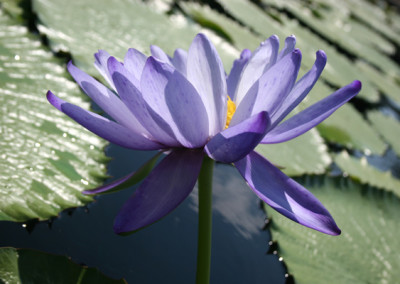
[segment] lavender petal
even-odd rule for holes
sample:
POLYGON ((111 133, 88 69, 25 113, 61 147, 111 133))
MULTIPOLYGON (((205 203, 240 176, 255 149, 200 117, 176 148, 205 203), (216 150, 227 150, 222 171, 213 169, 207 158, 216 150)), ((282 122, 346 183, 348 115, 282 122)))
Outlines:
POLYGON ((268 204, 274 209, 288 218, 300 224, 327 234, 334 235, 339 235, 341 232, 331 215, 318 199, 313 196, 309 191, 292 179, 287 176, 256 152, 252 152, 241 160, 234 163, 240 173, 258 197, 268 204))
POLYGON ((101 116, 64 101, 56 96, 50 91, 48 91, 47 96, 48 101, 55 107, 92 132, 106 140, 126 148, 138 150, 156 150, 164 148, 166 147, 162 145, 152 141, 141 135, 137 134, 129 129, 121 125, 101 116))
POLYGON ((165 216, 178 206, 190 193, 193 189, 200 171, 203 157, 202 151, 198 150, 175 150, 162 160, 147 177, 129 200, 124 205, 117 216, 114 223, 114 232, 121 233, 135 231, 149 225, 165 216))
POLYGON ((338 90, 329 96, 323 99, 285 121, 274 128, 265 136, 261 143, 268 144, 285 142, 294 138, 306 132, 327 118, 341 106, 355 96, 361 89, 361 81, 355 81, 338 90))
POLYGON ((241 159, 253 150, 257 146, 264 136, 270 124, 269 118, 267 112, 262 112, 253 116, 237 125, 230 127, 214 136, 208 143, 205 148, 206 153, 214 160, 226 163, 230 163, 241 159))

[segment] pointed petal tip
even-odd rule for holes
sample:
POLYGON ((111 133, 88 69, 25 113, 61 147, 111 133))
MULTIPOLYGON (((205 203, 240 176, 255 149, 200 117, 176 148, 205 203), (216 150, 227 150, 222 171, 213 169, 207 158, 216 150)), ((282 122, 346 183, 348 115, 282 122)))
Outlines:
POLYGON ((302 54, 300 49, 299 48, 295 48, 292 53, 292 55, 301 56, 302 54))
POLYGON ((67 64, 67 68, 71 68, 69 67, 74 66, 72 60, 69 60, 67 64))
POLYGON ((62 111, 61 106, 64 101, 60 99, 49 90, 48 91, 46 94, 46 97, 49 103, 59 110, 60 111, 62 111))
POLYGON ((361 81, 357 80, 356 80, 352 82, 351 85, 352 89, 354 89, 354 92, 359 92, 361 90, 362 86, 362 85, 361 81))
POLYGON ((276 41, 280 42, 279 41, 279 37, 278 36, 274 34, 275 35, 270 36, 270 39, 276 41))
POLYGON ((302 54, 300 50, 301 49, 296 48, 292 51, 291 56, 292 60, 297 64, 300 64, 302 58, 302 54))
MULTIPOLYGON (((116 57, 110 56, 107 61, 107 68, 108 68, 110 73, 112 73, 115 71, 118 66, 117 65, 121 63, 115 58, 116 57)), ((111 75, 113 74, 109 74, 111 75)))
POLYGON ((316 53, 316 64, 319 65, 323 64, 325 66, 327 61, 327 57, 326 53, 322 50, 318 50, 316 53))
POLYGON ((240 59, 249 59, 251 56, 251 51, 248 49, 243 49, 240 55, 240 59))

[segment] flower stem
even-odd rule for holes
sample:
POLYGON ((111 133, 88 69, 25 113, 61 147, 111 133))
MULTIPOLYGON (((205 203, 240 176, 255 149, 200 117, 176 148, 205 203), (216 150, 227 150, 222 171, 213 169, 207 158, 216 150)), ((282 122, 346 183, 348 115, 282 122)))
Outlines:
POLYGON ((199 209, 198 238, 197 264, 196 283, 199 284, 208 284, 210 279, 211 251, 212 213, 212 182, 214 161, 208 157, 206 155, 203 160, 202 166, 198 180, 199 209))

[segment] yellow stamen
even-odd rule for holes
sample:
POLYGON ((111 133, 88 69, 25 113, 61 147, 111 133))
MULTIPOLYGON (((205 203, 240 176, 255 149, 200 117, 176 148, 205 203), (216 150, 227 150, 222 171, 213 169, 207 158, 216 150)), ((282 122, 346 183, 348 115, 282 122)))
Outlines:
POLYGON ((225 128, 226 129, 228 128, 232 118, 236 110, 236 106, 234 102, 231 100, 229 96, 228 95, 227 110, 227 116, 225 128))

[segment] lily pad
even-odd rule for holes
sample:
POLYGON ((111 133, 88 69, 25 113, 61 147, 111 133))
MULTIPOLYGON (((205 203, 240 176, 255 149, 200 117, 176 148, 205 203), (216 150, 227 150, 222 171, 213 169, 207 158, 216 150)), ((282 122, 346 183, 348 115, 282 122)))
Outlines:
POLYGON ((367 75, 369 80, 386 96, 391 99, 395 102, 400 106, 400 85, 396 84, 392 77, 386 76, 371 66, 359 60, 356 64, 360 70, 361 70, 367 75))
POLYGON ((399 121, 398 121, 393 118, 386 116, 379 112, 374 111, 367 114, 369 120, 372 124, 376 131, 380 133, 383 137, 391 146, 396 152, 399 157, 400 155, 400 125, 399 121))
MULTIPOLYGON (((150 44, 161 46, 170 56, 176 48, 182 48, 187 50, 194 37, 201 30, 198 26, 190 23, 182 16, 168 16, 155 10, 150 6, 140 1, 120 0, 116 1, 98 0, 79 1, 75 0, 66 2, 61 0, 33 0, 33 9, 40 21, 39 31, 49 38, 51 48, 56 51, 70 52, 77 66, 97 77, 98 73, 93 66, 93 54, 99 49, 107 50, 112 55, 122 59, 129 48, 133 47, 148 54, 150 44)), ((228 43, 215 35, 211 37, 219 51, 226 68, 229 69, 238 52, 228 43)))
POLYGON ((314 62, 315 58, 315 53, 319 48, 326 52, 328 58, 328 62, 322 75, 323 78, 333 85, 338 86, 342 86, 351 82, 352 80, 357 79, 363 82, 363 89, 360 94, 361 97, 370 102, 376 102, 380 99, 376 88, 370 83, 367 76, 355 66, 348 58, 341 54, 332 46, 299 24, 297 20, 291 19, 282 13, 279 14, 280 22, 274 19, 264 10, 247 1, 241 0, 222 0, 225 9, 248 27, 260 35, 266 38, 273 34, 277 34, 281 40, 289 35, 294 34, 297 39, 296 45, 302 52, 302 65, 303 71, 310 68, 314 62))
POLYGON ((342 170, 346 175, 348 175, 354 179, 359 180, 362 184, 367 184, 390 191, 400 197, 400 180, 396 179, 392 175, 389 171, 383 172, 374 167, 370 165, 365 157, 358 159, 349 155, 346 151, 344 151, 334 157, 334 161, 342 170))
POLYGON ((371 63, 378 66, 388 74, 396 75, 400 75, 400 67, 387 56, 373 47, 378 42, 384 42, 386 45, 391 44, 371 29, 367 27, 359 25, 355 28, 351 25, 355 22, 349 18, 350 11, 342 5, 333 4, 333 0, 328 9, 318 9, 318 17, 313 13, 312 6, 303 4, 297 1, 285 1, 285 10, 288 11, 303 23, 310 27, 315 31, 327 38, 346 51, 371 63), (362 34, 367 34, 368 37, 362 36, 362 34))
POLYGON ((114 280, 107 277, 100 273, 97 269, 84 267, 74 263, 66 257, 62 256, 53 255, 37 251, 26 249, 7 248, 0 248, 0 280, 4 283, 20 284, 21 283, 51 283, 66 284, 71 283, 90 284, 94 283, 103 284, 122 284, 127 282, 123 280, 114 280))
POLYGON ((271 230, 272 238, 278 241, 278 252, 287 265, 289 273, 293 275, 297 283, 361 283, 396 283, 400 277, 400 272, 397 268, 400 264, 400 255, 395 253, 400 249, 398 239, 400 232, 399 220, 400 216, 400 202, 399 198, 390 193, 381 191, 374 188, 362 186, 348 179, 332 179, 318 177, 304 179, 300 182, 314 194, 328 209, 341 229, 343 233, 335 238, 301 226, 287 219, 266 206, 267 213, 272 219, 271 230))
POLYGON ((260 43, 266 39, 259 36, 255 35, 249 31, 246 27, 240 26, 239 24, 223 15, 218 13, 211 9, 207 6, 203 6, 198 4, 189 2, 184 4, 183 2, 179 4, 189 16, 195 21, 205 28, 208 28, 214 30, 218 27, 218 29, 223 31, 229 38, 234 46, 238 48, 239 50, 246 49, 254 50, 258 47, 260 43))
POLYGON ((0 104, 2 125, 0 131, 0 171, 2 175, 0 179, 0 220, 23 221, 34 218, 45 219, 57 215, 62 209, 84 205, 92 199, 81 194, 84 188, 98 186, 105 174, 105 157, 103 153, 104 141, 85 130, 56 110, 48 103, 45 96, 47 89, 51 89, 68 100, 87 108, 89 104, 81 99, 81 95, 75 83, 71 82, 61 61, 53 57, 52 53, 43 48, 39 39, 29 34, 26 28, 20 25, 0 10, 0 23, 2 30, 0 37, 1 56, 0 61, 0 104))
POLYGON ((291 176, 297 176, 305 174, 320 174, 324 173, 326 169, 331 162, 331 158, 327 151, 327 147, 315 129, 312 129, 311 131, 285 143, 275 144, 261 144, 256 147, 256 151, 262 155, 274 164, 282 169, 282 171, 291 176))
MULTIPOLYGON (((386 145, 382 140, 377 133, 353 106, 349 102, 339 109, 321 124, 317 126, 317 128, 323 138, 332 143, 337 143, 350 149, 357 149, 369 154, 374 153, 380 155, 385 151, 386 145)), ((318 82, 311 91, 310 93, 299 107, 301 109, 309 106, 334 92, 335 91, 321 82, 318 82)))

